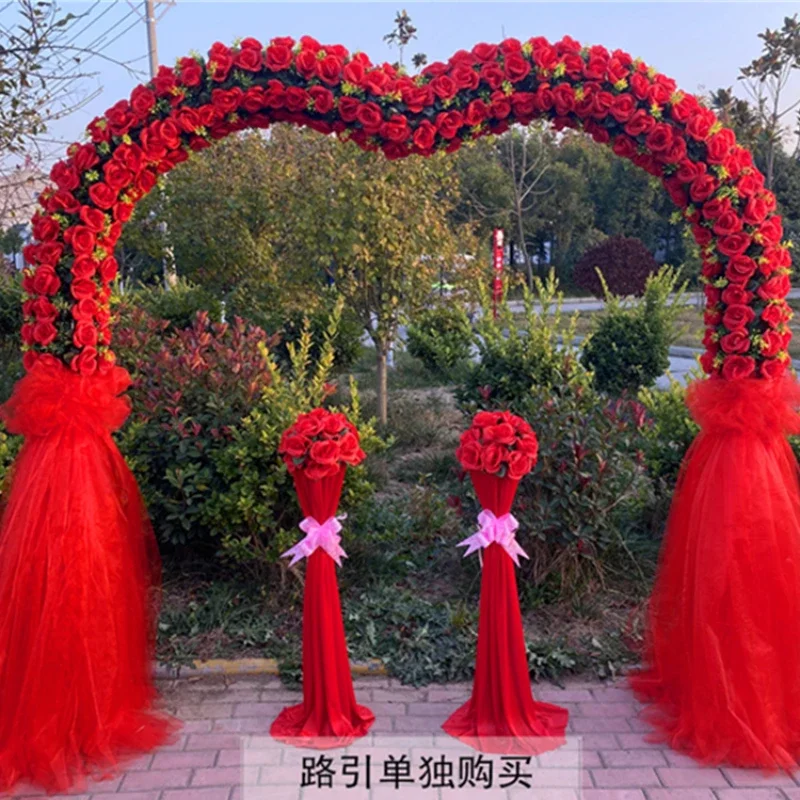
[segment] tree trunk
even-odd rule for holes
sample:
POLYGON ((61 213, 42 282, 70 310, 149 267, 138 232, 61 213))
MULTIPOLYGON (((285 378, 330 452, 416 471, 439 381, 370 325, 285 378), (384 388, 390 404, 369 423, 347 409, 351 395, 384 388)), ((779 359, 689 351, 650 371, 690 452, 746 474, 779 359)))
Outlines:
POLYGON ((387 353, 382 347, 377 347, 377 392, 378 418, 380 425, 385 427, 388 422, 388 378, 387 353))

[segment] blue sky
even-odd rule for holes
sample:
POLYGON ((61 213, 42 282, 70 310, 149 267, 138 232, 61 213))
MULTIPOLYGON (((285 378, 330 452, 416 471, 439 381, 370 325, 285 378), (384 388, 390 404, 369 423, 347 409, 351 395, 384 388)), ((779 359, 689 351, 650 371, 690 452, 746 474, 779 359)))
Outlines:
MULTIPOLYGON (((406 7, 419 31, 418 40, 409 47, 407 56, 422 51, 435 61, 480 41, 497 41, 507 35, 524 39, 539 34, 555 40, 566 33, 585 43, 599 43, 611 48, 622 47, 675 78, 684 90, 699 92, 736 84, 738 68, 760 54, 759 32, 766 27, 779 27, 785 16, 800 12, 800 2, 592 2, 371 2, 351 3, 329 2, 205 2, 178 0, 164 14, 158 25, 159 62, 169 64, 193 50, 204 52, 216 39, 227 43, 249 34, 266 42, 273 36, 310 34, 324 42, 335 42, 368 52, 374 60, 394 60, 397 56, 381 39, 392 26, 395 10, 406 7)), ((87 2, 62 2, 63 9, 77 14, 91 12, 84 23, 75 23, 74 34, 89 26, 75 42, 84 46, 108 31, 107 36, 95 46, 106 47, 106 53, 121 61, 136 59, 134 66, 146 71, 146 30, 132 6, 142 7, 141 0, 104 0, 98 4, 87 2)), ((99 97, 57 125, 54 133, 68 140, 78 139, 89 120, 125 96, 138 81, 119 67, 95 58, 89 65, 100 74, 86 82, 86 89, 103 89, 99 97)), ((800 76, 790 87, 792 98, 800 98, 800 76)), ((13 20, 13 8, 0 15, 0 22, 7 25, 13 20)))

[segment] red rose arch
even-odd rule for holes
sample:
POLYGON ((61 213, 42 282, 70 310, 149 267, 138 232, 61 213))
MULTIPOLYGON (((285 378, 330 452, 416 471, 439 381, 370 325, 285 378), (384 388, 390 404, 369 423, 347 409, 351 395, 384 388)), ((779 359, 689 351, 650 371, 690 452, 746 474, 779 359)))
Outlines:
POLYGON ((109 435, 126 417, 127 374, 114 364, 109 288, 117 273, 114 247, 136 204, 171 169, 234 131, 284 122, 335 135, 393 159, 455 151, 466 141, 540 119, 583 131, 660 179, 690 226, 702 253, 706 300, 703 369, 711 377, 692 386, 688 404, 703 428, 687 459, 676 494, 649 616, 645 666, 632 680, 665 737, 675 746, 706 760, 793 767, 800 745, 800 493, 785 433, 797 429, 795 381, 787 375, 789 256, 775 202, 748 152, 697 97, 678 90, 674 81, 623 52, 584 46, 567 37, 553 44, 541 37, 474 46, 413 76, 306 37, 212 45, 207 58, 184 57, 89 124, 87 142, 73 145, 51 172, 53 186, 42 194, 26 256, 23 344, 26 373, 2 413, 9 430, 25 434, 0 531, 0 786, 22 777, 63 788, 76 773, 113 764, 121 750, 148 749, 164 739, 171 724, 152 712, 149 673, 153 542, 136 486, 109 435))

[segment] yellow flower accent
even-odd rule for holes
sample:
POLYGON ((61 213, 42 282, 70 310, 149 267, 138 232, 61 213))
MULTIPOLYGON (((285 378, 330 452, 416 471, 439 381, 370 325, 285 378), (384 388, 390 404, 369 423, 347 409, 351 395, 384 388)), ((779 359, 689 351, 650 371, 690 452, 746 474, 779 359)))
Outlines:
POLYGON ((532 53, 533 47, 530 41, 526 41, 522 46, 521 50, 526 57, 530 57, 532 53))
POLYGON ((672 105, 677 105, 683 100, 685 95, 682 91, 678 90, 670 96, 669 103, 672 105))
POLYGON ((123 135, 122 140, 125 144, 130 145, 132 144, 132 139, 129 134, 125 133, 127 134, 123 135))
POLYGON ((710 128, 710 135, 714 135, 723 129, 723 125, 721 121, 717 120, 710 128))
POLYGON ((647 73, 648 77, 652 80, 656 75, 658 71, 655 67, 650 66, 649 68, 648 66, 647 73))
POLYGON ((613 84, 614 88, 618 91, 623 91, 628 87, 628 83, 627 79, 621 78, 613 84))
POLYGON ((511 96, 514 92, 514 88, 510 81, 503 81, 502 87, 503 93, 507 96, 511 96))
POLYGON ((84 175, 85 179, 90 182, 96 182, 99 178, 99 173, 95 170, 89 170, 84 175))
POLYGON ((577 86, 574 91, 574 95, 576 100, 580 102, 584 99, 585 94, 583 86, 577 86))
POLYGON ((724 362, 724 358, 720 352, 715 357, 713 361, 713 366, 717 369, 721 368, 724 362))
POLYGON ((566 72, 566 66, 564 62, 559 62, 553 71, 553 75, 556 77, 562 77, 566 72))
POLYGON ((651 115, 656 119, 662 119, 663 115, 662 109, 657 103, 653 103, 650 107, 650 111, 651 115))
POLYGON ((341 90, 344 95, 352 95, 358 91, 358 87, 351 83, 344 80, 341 85, 341 90))

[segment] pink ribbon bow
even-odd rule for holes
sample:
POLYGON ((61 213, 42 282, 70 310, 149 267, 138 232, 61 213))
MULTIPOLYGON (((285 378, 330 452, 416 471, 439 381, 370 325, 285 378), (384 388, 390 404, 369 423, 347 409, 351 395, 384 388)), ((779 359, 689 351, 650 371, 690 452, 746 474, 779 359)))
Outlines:
POLYGON ((473 553, 494 543, 499 544, 513 560, 515 564, 519 566, 518 556, 529 558, 515 538, 515 533, 520 524, 510 512, 497 518, 491 510, 482 510, 478 517, 479 531, 456 545, 468 547, 464 555, 466 557, 473 553))
POLYGON ((318 547, 324 549, 337 565, 341 567, 341 557, 348 557, 340 544, 341 538, 338 534, 342 529, 339 519, 345 519, 345 515, 338 517, 332 516, 321 524, 314 517, 307 517, 300 522, 299 527, 306 534, 305 538, 284 553, 281 557, 292 557, 290 567, 304 558, 309 557, 318 547))

